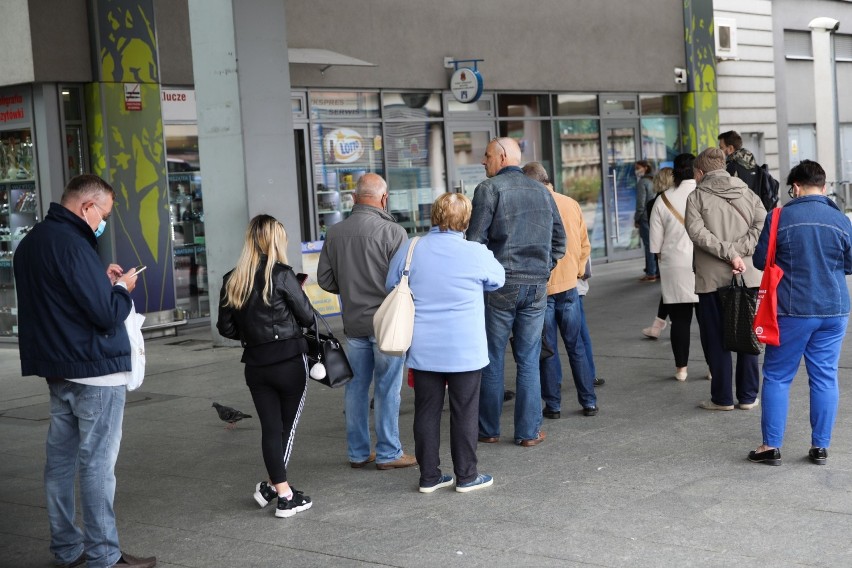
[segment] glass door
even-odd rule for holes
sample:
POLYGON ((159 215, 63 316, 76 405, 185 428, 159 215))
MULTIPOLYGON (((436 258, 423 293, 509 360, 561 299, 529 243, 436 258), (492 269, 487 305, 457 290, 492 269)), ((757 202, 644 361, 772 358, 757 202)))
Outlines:
POLYGON ((474 190, 479 183, 486 179, 485 168, 481 163, 483 159, 487 145, 495 136, 495 128, 493 122, 474 124, 446 124, 446 138, 450 147, 447 154, 450 190, 463 193, 472 199, 474 190))
POLYGON ((634 171, 635 162, 640 158, 638 152, 640 145, 638 119, 604 121, 602 125, 602 137, 603 161, 606 165, 604 176, 604 200, 606 204, 605 226, 607 235, 606 244, 607 255, 610 260, 616 260, 639 257, 643 254, 638 229, 634 227, 634 215, 636 208, 636 179, 634 171))

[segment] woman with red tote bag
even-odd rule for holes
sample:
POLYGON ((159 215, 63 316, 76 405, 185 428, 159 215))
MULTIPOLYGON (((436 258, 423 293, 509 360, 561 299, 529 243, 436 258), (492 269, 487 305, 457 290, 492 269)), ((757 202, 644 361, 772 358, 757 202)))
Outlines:
POLYGON ((826 462, 839 399, 838 366, 842 342, 846 332, 850 303, 845 275, 852 274, 852 223, 825 194, 825 172, 817 162, 805 160, 792 169, 787 179, 792 199, 782 209, 773 209, 760 237, 753 258, 755 268, 767 270, 770 254, 770 230, 776 233, 775 261, 783 274, 776 288, 778 345, 767 344, 763 365, 762 412, 761 424, 763 443, 747 457, 751 462, 781 466, 781 451, 787 417, 790 386, 804 355, 810 388, 810 419, 812 434, 808 457, 812 463, 823 466, 826 462))

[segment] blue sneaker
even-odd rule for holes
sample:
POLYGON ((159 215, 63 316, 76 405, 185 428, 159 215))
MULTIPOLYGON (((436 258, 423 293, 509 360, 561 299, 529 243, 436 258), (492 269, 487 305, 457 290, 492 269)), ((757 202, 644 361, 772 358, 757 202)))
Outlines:
POLYGON ((424 493, 431 493, 441 488, 445 487, 452 486, 454 482, 454 478, 452 476, 444 474, 437 483, 431 486, 423 487, 425 486, 419 486, 419 492, 424 493))
POLYGON ((456 484, 456 492, 464 493, 480 489, 491 486, 493 483, 493 479, 492 475, 480 474, 472 481, 464 484, 456 484))

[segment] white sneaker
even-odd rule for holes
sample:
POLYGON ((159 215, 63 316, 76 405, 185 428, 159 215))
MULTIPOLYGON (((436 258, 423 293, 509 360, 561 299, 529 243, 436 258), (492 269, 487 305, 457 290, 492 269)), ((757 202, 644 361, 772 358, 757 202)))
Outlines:
POLYGON ((686 381, 687 377, 687 369, 683 367, 683 370, 676 370, 676 373, 674 377, 677 381, 682 382, 686 381))
POLYGON ((656 316, 655 319, 651 326, 643 329, 642 332, 646 337, 653 339, 658 339, 662 330, 664 330, 667 325, 666 321, 656 316))
POLYGON ((706 400, 699 403, 699 407, 706 410, 729 411, 734 410, 734 405, 718 405, 714 403, 710 400, 706 400))
POLYGON ((742 404, 743 403, 737 404, 737 408, 744 410, 749 410, 759 406, 760 402, 760 400, 759 399, 755 399, 754 403, 742 404))

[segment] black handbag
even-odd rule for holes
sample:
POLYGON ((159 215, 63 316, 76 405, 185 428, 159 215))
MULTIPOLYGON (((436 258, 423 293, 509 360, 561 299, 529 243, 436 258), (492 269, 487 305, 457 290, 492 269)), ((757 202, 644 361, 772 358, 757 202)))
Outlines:
POLYGON ((756 311, 757 295, 757 290, 746 287, 742 275, 732 277, 731 285, 718 288, 723 310, 723 346, 725 350, 747 354, 758 355, 761 351, 761 346, 753 330, 753 324, 756 311))
POLYGON ((310 368, 309 376, 318 382, 332 388, 338 388, 348 383, 354 375, 342 346, 332 333, 330 326, 320 315, 315 313, 313 326, 305 331, 304 336, 308 343, 308 351, 307 355, 310 368), (319 332, 318 321, 322 321, 327 331, 327 335, 319 332))

